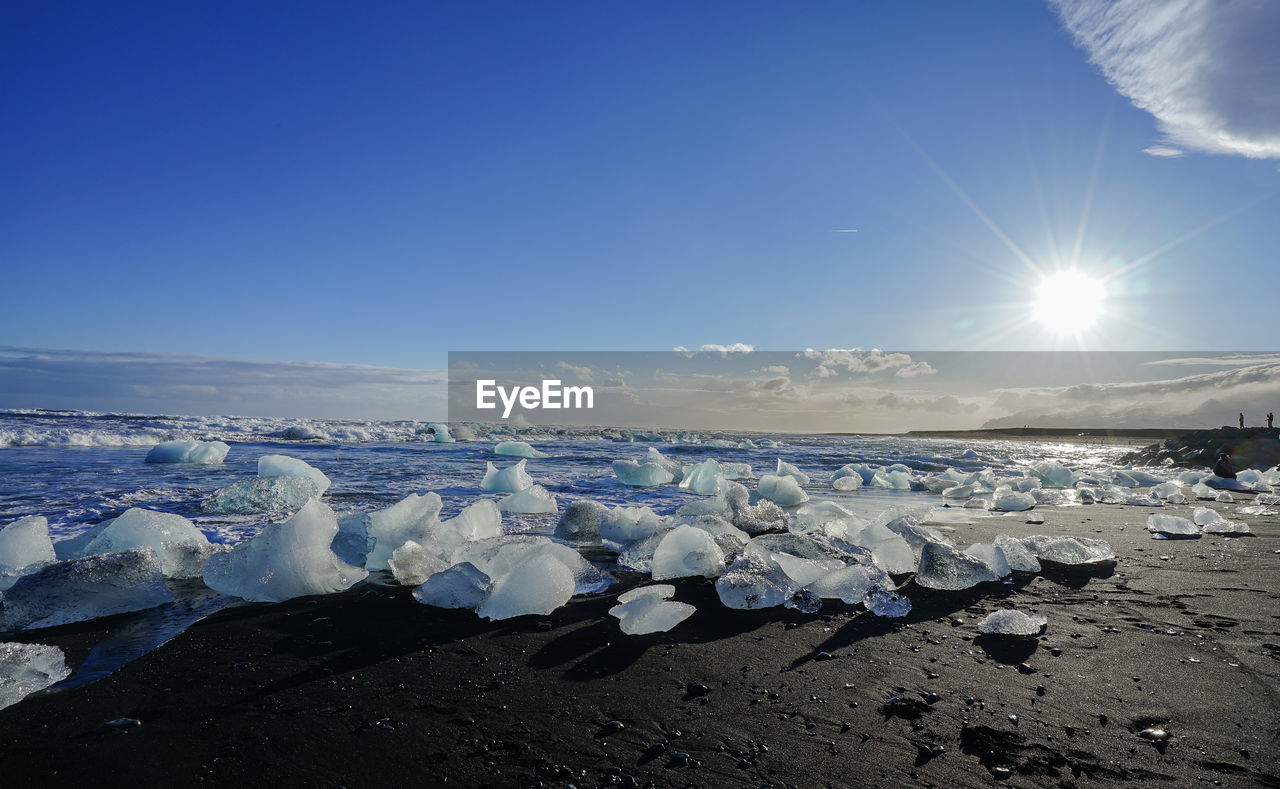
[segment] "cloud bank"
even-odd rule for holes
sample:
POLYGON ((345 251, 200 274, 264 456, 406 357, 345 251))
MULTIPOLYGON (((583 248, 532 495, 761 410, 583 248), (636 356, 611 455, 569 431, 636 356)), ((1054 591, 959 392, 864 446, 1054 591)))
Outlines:
POLYGON ((1154 116, 1166 140, 1144 150, 1153 156, 1180 156, 1182 149, 1255 158, 1280 158, 1280 4, 1274 0, 1048 0, 1066 28, 1109 82, 1136 106, 1154 116))

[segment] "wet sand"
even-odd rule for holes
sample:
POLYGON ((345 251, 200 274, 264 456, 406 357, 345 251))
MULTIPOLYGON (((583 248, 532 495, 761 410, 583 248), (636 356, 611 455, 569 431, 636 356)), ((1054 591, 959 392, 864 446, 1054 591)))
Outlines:
MULTIPOLYGON (((1144 529, 1148 508, 1097 505, 1039 510, 1047 523, 1027 526, 1023 513, 954 526, 958 544, 1005 534, 1071 534, 1108 539, 1120 559, 1115 566, 1085 574, 1050 573, 954 594, 907 587, 916 609, 905 621, 884 620, 838 602, 813 615, 779 609, 748 612, 724 609, 709 582, 679 582, 677 596, 699 611, 669 633, 624 637, 606 611, 631 578, 604 596, 578 599, 550 615, 495 622, 415 603, 405 588, 363 585, 344 594, 224 610, 99 682, 67 691, 40 693, 0 712, 0 771, 6 785, 397 786, 401 785, 906 786, 1280 785, 1277 740, 1280 736, 1280 516, 1248 516, 1254 537, 1153 541, 1144 529), (998 643, 977 635, 976 622, 997 607, 1016 607, 1049 617, 1044 635, 1021 643, 998 643), (1168 743, 1150 743, 1136 733, 1151 726, 1169 731, 1168 743), (107 724, 125 717, 140 725, 107 724)), ((76 665, 117 618, 20 635, 20 639, 62 646, 76 665)), ((1158 511, 1189 515, 1190 505, 1158 511)))

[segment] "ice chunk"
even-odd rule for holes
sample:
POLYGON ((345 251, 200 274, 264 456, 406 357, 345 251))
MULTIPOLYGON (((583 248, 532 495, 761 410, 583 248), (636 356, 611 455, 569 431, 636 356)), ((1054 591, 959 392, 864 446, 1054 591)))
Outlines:
POLYGON ((907 616, 912 608, 911 600, 890 590, 884 585, 876 583, 867 593, 863 602, 866 608, 875 615, 888 618, 899 618, 907 616))
POLYGON ((678 461, 663 455, 654 447, 649 447, 642 463, 655 463, 661 466, 672 474, 673 481, 677 483, 681 481, 683 473, 683 466, 678 461))
POLYGON ((655 550, 651 563, 651 574, 655 581, 692 576, 716 577, 725 571, 724 553, 708 531, 688 525, 681 525, 665 534, 655 550))
POLYGON ((1224 519, 1217 511, 1207 507, 1196 507, 1193 512, 1193 521, 1196 525, 1205 526, 1224 519))
POLYGON ((873 476, 870 483, 872 487, 881 489, 900 490, 911 490, 911 476, 909 472, 903 471, 877 471, 873 476))
POLYGON ((388 561, 395 550, 409 540, 417 542, 420 546, 425 544, 439 525, 438 515, 442 507, 442 501, 436 493, 430 492, 425 495, 413 494, 387 508, 369 514, 366 527, 369 547, 364 568, 370 571, 389 569, 388 561))
POLYGON ((942 491, 942 497, 946 499, 957 500, 963 500, 968 499, 975 493, 975 486, 967 484, 957 484, 942 491))
POLYGON ((242 514, 262 512, 295 512, 309 500, 319 495, 313 481, 307 477, 293 476, 275 477, 264 477, 241 480, 214 492, 202 501, 200 508, 203 512, 221 514, 242 514))
POLYGON ((666 535, 672 530, 665 529, 650 536, 631 543, 618 555, 617 562, 619 568, 636 572, 645 573, 651 572, 653 556, 658 546, 666 535))
POLYGON ((540 485, 534 485, 528 488, 511 494, 505 497, 498 503, 498 507, 501 512, 517 514, 553 514, 559 511, 555 496, 540 485))
POLYGON ((622 484, 632 487, 653 487, 671 482, 674 478, 671 472, 659 464, 650 462, 638 463, 632 460, 624 459, 613 461, 612 466, 614 474, 622 484))
POLYGON ((423 433, 433 441, 439 443, 454 443, 455 439, 451 436, 448 426, 440 423, 431 423, 419 429, 418 433, 423 433))
POLYGON ((575 585, 574 574, 562 561, 550 554, 543 553, 532 557, 496 580, 476 609, 478 616, 492 620, 501 620, 529 614, 548 614, 568 602, 574 593, 575 585))
POLYGON ((605 506, 591 500, 579 499, 568 504, 555 529, 554 536, 559 539, 578 544, 597 544, 601 542, 600 529, 602 520, 608 510, 605 506))
POLYGON ((776 565, 753 553, 743 553, 715 582, 718 597, 726 607, 737 609, 756 609, 784 605, 798 591, 793 581, 776 565))
POLYGON ((1060 488, 1072 488, 1081 475, 1062 465, 1046 461, 1038 461, 1032 463, 1026 471, 1028 475, 1039 479, 1045 487, 1060 488))
POLYGON ((1209 475, 1203 479, 1202 483, 1211 488, 1240 492, 1249 490, 1249 487, 1237 479, 1225 478, 1219 477, 1215 475, 1209 475))
POLYGON ((1004 511, 1022 511, 1032 508, 1036 503, 1035 498, 1029 493, 1006 490, 1002 487, 996 490, 993 499, 993 509, 1004 511))
POLYGON ((776 476, 788 476, 793 478, 799 485, 810 484, 810 477, 802 472, 794 465, 779 459, 777 461, 776 476))
POLYGON ((132 507, 113 521, 85 546, 81 555, 110 553, 148 546, 157 553, 164 576, 172 578, 197 578, 202 575, 204 560, 213 554, 207 537, 185 518, 174 513, 156 512, 132 507))
POLYGON ((963 505, 965 509, 974 509, 989 510, 991 507, 991 500, 984 498, 969 498, 963 505))
POLYGON ((447 569, 449 565, 437 556, 429 553, 419 543, 409 540, 394 550, 387 563, 396 581, 405 586, 419 586, 434 574, 447 569))
POLYGON ((1223 490, 1214 497, 1214 500, 1223 503, 1230 503, 1234 502, 1234 497, 1227 490, 1223 490))
POLYGON ((878 468, 880 467, 868 464, 854 463, 844 465, 835 473, 834 478, 843 478, 851 475, 855 475, 859 477, 863 485, 870 485, 878 468))
POLYGON ((600 538, 616 549, 646 538, 669 527, 669 519, 656 514, 650 507, 618 507, 601 512, 600 523, 600 538))
POLYGON ((980 559, 939 543, 929 542, 924 545, 915 579, 918 585, 933 589, 946 590, 960 590, 969 588, 983 582, 997 581, 998 577, 992 567, 980 559))
POLYGON ((958 486, 960 483, 956 480, 939 475, 927 476, 920 480, 925 489, 931 493, 940 494, 944 491, 949 488, 958 486))
POLYGON ((503 441, 496 444, 493 451, 497 455, 535 459, 549 457, 549 455, 535 449, 528 443, 521 441, 503 441))
POLYGON ((917 563, 915 554, 910 545, 901 535, 878 523, 869 523, 851 534, 845 539, 852 544, 870 550, 873 563, 889 574, 899 575, 915 571, 917 563))
POLYGON ((314 483, 318 495, 323 495, 331 484, 329 478, 319 470, 302 460, 283 455, 272 454, 260 457, 258 463, 258 477, 306 477, 314 483))
POLYGON ((149 451, 145 459, 146 463, 184 463, 216 465, 222 463, 229 450, 229 445, 220 441, 205 442, 189 440, 176 440, 159 443, 149 451))
POLYGON ((237 545, 231 552, 213 555, 206 563, 204 577, 206 585, 220 592, 253 601, 277 602, 304 595, 325 594, 344 590, 368 576, 367 570, 346 564, 329 547, 339 528, 333 510, 315 498, 285 522, 267 524, 258 535, 237 545))
POLYGON ((808 496, 800 487, 793 476, 762 475, 758 483, 758 491, 759 495, 783 507, 793 506, 808 501, 808 496))
POLYGON ((64 652, 56 646, 15 642, 0 643, 0 709, 13 705, 32 693, 44 689, 69 676, 71 672, 65 662, 64 652))
POLYGON ((843 538, 865 526, 867 522, 844 507, 832 501, 819 501, 801 506, 795 512, 789 521, 788 530, 796 534, 819 533, 843 538))
POLYGON ((534 535, 507 535, 468 543, 455 555, 455 561, 469 561, 491 578, 499 578, 515 568, 537 556, 545 554, 554 557, 571 570, 575 581, 575 594, 587 594, 600 591, 611 585, 613 579, 596 568, 571 547, 554 542, 550 538, 534 535))
POLYGON ((965 549, 965 553, 978 559, 988 565, 998 578, 1008 577, 1011 573, 1011 567, 1002 548, 993 544, 983 543, 975 543, 965 549))
POLYGON ((979 633, 986 635, 995 635, 1025 637, 1038 635, 1043 631, 1048 621, 1044 616, 1030 615, 1015 609, 1000 609, 986 616, 977 626, 979 633))
POLYGON ((32 515, 17 519, 0 530, 0 578, 7 574, 16 575, 27 566, 56 561, 56 556, 53 544, 48 534, 47 521, 43 516, 32 515))
POLYGON ((1041 480, 1035 477, 1027 476, 1007 480, 1006 483, 1013 491, 1029 493, 1042 488, 1042 484, 1041 480))
POLYGON ((450 559, 467 543, 498 537, 502 534, 501 513, 494 501, 487 499, 480 499, 467 506, 454 518, 441 523, 436 529, 429 545, 424 543, 424 548, 433 547, 443 556, 450 559))
POLYGON ((485 491, 515 493, 529 488, 534 485, 533 479, 524 471, 527 460, 523 459, 512 465, 498 470, 491 461, 487 463, 487 470, 480 487, 485 491))
POLYGON ((1079 497, 1082 504, 1095 504, 1098 500, 1098 495, 1094 488, 1086 487, 1077 487, 1076 492, 1079 497))
POLYGON ((855 564, 842 567, 826 574, 806 586, 810 591, 822 598, 831 599, 839 599, 846 603, 855 604, 863 602, 873 585, 892 586, 892 582, 884 570, 877 567, 860 564, 855 564))
POLYGON ((748 479, 752 477, 752 470, 750 465, 746 463, 730 462, 720 462, 722 476, 727 480, 748 479))
POLYGON ((1181 486, 1176 482, 1165 482, 1151 488, 1150 494, 1157 498, 1166 500, 1175 495, 1181 493, 1181 486))
POLYGON ((1020 541, 1004 534, 998 534, 993 541, 993 545, 1001 549, 1011 571, 1020 572, 1039 573, 1042 568, 1035 555, 1020 541))
POLYGON ((696 607, 684 603, 669 601, 675 590, 672 585, 654 585, 631 590, 619 596, 617 605, 610 609, 609 613, 619 619, 620 630, 629 635, 636 635, 667 631, 686 619, 696 611, 696 607))
POLYGON ((1202 482, 1198 482, 1192 486, 1193 495, 1198 499, 1205 500, 1212 500, 1216 498, 1217 494, 1212 488, 1202 482))
POLYGON ((159 560, 154 550, 147 547, 114 553, 94 555, 46 565, 33 573, 23 576, 5 593, 0 614, 0 630, 41 628, 145 609, 173 602, 173 595, 165 584, 159 560))
POLYGON ((723 476, 721 467, 715 459, 709 459, 701 463, 684 468, 682 479, 679 484, 681 488, 697 494, 708 495, 715 493, 723 476))
POLYGON ((1225 535, 1250 533, 1250 528, 1246 523, 1230 521, 1225 519, 1221 519, 1203 526, 1202 530, 1204 534, 1223 534, 1225 535))
POLYGON ((474 609, 478 606, 491 586, 490 577, 470 562, 461 562, 434 574, 413 591, 414 598, 421 603, 438 607, 474 609))
POLYGON ((1063 565, 1084 565, 1114 562, 1116 557, 1108 544, 1102 540, 1064 536, 1031 535, 1020 540, 1041 562, 1063 565))
POLYGON ((832 486, 834 490, 845 492, 856 490, 862 487, 864 483, 861 475, 855 471, 843 469, 837 471, 832 480, 832 486))

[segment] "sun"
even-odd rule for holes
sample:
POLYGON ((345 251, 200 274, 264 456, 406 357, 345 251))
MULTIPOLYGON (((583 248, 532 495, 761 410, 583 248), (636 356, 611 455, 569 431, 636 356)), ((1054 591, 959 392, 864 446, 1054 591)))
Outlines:
POLYGON ((1079 334, 1095 323, 1101 314, 1104 289, 1101 282, 1073 269, 1058 272, 1044 278, 1036 290, 1036 299, 1032 308, 1033 317, 1050 331, 1059 334, 1079 334))

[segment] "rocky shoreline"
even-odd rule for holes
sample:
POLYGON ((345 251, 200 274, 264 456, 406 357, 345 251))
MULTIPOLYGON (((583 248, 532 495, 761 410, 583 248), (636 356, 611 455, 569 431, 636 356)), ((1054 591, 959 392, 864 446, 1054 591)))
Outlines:
POLYGON ((1280 429, 1257 427, 1236 428, 1224 426, 1216 429, 1191 431, 1148 446, 1124 456, 1119 461, 1141 465, 1169 465, 1193 468, 1202 466, 1211 467, 1220 452, 1229 452, 1237 469, 1253 468, 1264 469, 1280 464, 1280 429))

